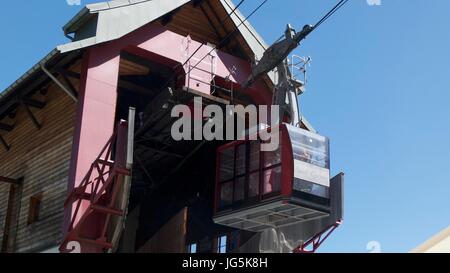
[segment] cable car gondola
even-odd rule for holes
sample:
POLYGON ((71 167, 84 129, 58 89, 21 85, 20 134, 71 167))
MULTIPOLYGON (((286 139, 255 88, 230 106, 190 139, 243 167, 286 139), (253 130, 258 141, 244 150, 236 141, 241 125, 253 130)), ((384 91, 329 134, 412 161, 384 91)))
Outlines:
POLYGON ((280 124, 280 144, 275 151, 261 151, 261 140, 237 141, 225 145, 219 148, 217 154, 215 209, 214 219, 215 223, 238 229, 257 232, 272 228, 278 228, 325 217, 330 214, 330 172, 329 139, 306 130, 287 124, 280 124))

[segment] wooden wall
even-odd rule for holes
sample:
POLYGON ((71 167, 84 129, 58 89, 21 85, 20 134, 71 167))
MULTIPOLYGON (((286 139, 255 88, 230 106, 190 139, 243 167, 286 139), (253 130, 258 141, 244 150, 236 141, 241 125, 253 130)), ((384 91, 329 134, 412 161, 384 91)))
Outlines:
MULTIPOLYGON (((176 12, 165 26, 171 31, 185 36, 190 35, 192 39, 204 43, 208 42, 217 46, 222 43, 221 50, 230 54, 252 61, 253 52, 241 35, 231 35, 232 33, 237 34, 236 27, 231 19, 226 19, 228 14, 218 1, 204 1, 195 7, 192 3, 187 3, 176 12)), ((164 23, 164 16, 160 23, 164 23)))
MULTIPOLYGON (((9 242, 9 252, 32 252, 41 251, 58 244, 62 236, 63 210, 63 204, 66 197, 69 166, 75 117, 75 103, 63 91, 52 85, 46 95, 36 94, 35 99, 47 101, 44 109, 30 108, 42 125, 42 129, 38 130, 27 115, 23 107, 20 107, 15 118, 2 120, 3 123, 15 124, 15 128, 10 132, 0 132, 11 148, 8 152, 0 145, 0 175, 13 178, 24 178, 21 188, 21 194, 17 195, 20 202, 16 201, 18 209, 17 220, 13 221, 12 228, 17 227, 15 238, 9 242), (28 216, 30 197, 43 192, 38 222, 28 225, 28 216)), ((0 243, 3 239, 8 199, 10 186, 0 182, 0 243)))

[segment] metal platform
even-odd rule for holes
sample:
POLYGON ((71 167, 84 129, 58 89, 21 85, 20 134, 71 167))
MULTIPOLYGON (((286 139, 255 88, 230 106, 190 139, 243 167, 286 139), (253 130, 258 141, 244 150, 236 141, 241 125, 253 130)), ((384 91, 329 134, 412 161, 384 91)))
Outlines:
POLYGON ((286 203, 285 201, 276 201, 263 205, 259 205, 256 207, 213 218, 215 223, 238 229, 255 232, 259 232, 267 229, 274 228, 275 229, 292 225, 322 218, 329 216, 329 214, 293 204, 286 203))

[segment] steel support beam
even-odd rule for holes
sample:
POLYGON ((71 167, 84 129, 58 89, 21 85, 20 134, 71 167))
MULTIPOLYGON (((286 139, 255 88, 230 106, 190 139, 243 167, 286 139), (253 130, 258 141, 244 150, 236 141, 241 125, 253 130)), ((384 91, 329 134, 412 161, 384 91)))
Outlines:
POLYGON ((162 150, 152 147, 146 143, 145 142, 141 142, 140 144, 139 142, 139 147, 140 145, 143 149, 144 150, 156 153, 157 154, 159 154, 163 156, 166 156, 178 158, 183 158, 183 156, 178 154, 162 150))
POLYGON ((152 184, 153 185, 155 184, 154 180, 150 174, 146 167, 143 163, 141 159, 137 156, 135 156, 137 162, 144 173, 145 174, 152 184))

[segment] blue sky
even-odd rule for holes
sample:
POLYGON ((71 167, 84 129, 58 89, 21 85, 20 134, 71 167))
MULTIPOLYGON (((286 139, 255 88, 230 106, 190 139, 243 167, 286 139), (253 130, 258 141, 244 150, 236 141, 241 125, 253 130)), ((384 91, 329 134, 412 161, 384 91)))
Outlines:
MULTIPOLYGON (((369 6, 365 0, 350 0, 349 4, 308 38, 295 53, 312 57, 313 62, 309 70, 309 81, 307 93, 301 97, 302 112, 321 133, 332 139, 332 173, 346 172, 345 207, 345 222, 322 248, 322 252, 366 252, 367 242, 379 241, 383 252, 407 252, 450 224, 450 146, 446 141, 450 139, 450 94, 448 86, 450 60, 448 27, 450 23, 450 0, 382 0, 382 6, 369 6)), ((49 1, 18 1, 3 2, 0 20, 0 32, 3 38, 0 47, 0 91, 5 88, 58 44, 68 42, 60 29, 81 7, 67 5, 65 0, 49 1)), ((250 20, 263 37, 270 43, 280 36, 289 22, 297 28, 316 21, 338 1, 326 0, 269 0, 268 4, 250 20)), ((246 15, 258 4, 259 0, 250 0, 241 8, 246 15)), ((81 0, 83 4, 98 2, 81 0)))

